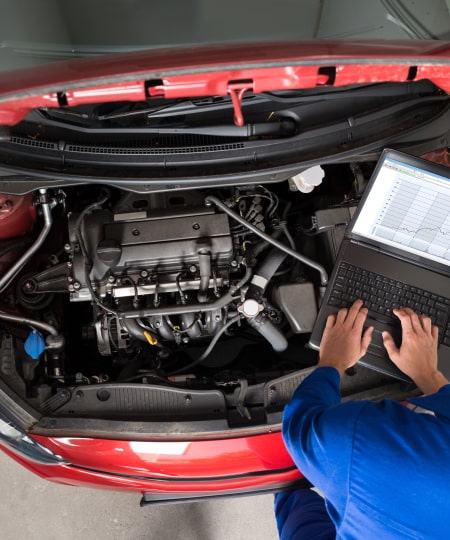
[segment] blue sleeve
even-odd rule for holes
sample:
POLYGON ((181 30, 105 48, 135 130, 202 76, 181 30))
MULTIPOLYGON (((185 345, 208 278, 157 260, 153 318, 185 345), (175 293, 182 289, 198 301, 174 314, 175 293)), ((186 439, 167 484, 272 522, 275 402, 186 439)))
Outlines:
POLYGON ((323 367, 317 369, 300 384, 284 411, 282 431, 285 444, 298 468, 326 497, 328 511, 336 525, 343 516, 347 500, 349 480, 349 471, 352 453, 355 425, 361 409, 365 406, 365 402, 350 402, 342 404, 339 387, 340 379, 339 372, 333 367, 323 367))
POLYGON ((450 384, 442 386, 439 391, 435 393, 430 395, 422 396, 416 398, 412 398, 408 399, 408 401, 425 409, 435 412, 438 415, 450 419, 450 384))

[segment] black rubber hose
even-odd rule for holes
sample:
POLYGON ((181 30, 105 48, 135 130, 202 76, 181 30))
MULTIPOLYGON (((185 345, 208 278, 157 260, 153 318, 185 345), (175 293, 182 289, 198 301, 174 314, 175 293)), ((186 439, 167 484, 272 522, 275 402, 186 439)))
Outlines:
POLYGON ((282 251, 316 270, 320 273, 321 284, 324 288, 328 283, 328 275, 324 267, 318 263, 301 254, 289 247, 283 244, 255 226, 243 218, 238 214, 232 210, 216 197, 212 196, 208 196, 206 199, 206 203, 212 203, 239 223, 247 228, 282 251))

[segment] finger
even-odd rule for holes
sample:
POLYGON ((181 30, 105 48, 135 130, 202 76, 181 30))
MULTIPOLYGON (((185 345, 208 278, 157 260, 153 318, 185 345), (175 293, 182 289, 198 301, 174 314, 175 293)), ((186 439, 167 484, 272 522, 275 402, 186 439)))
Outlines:
POLYGON ((439 329, 438 327, 433 325, 431 329, 432 337, 433 337, 434 345, 437 347, 439 336, 439 329))
POLYGON ((430 318, 424 315, 420 315, 419 318, 422 328, 422 329, 428 333, 431 333, 432 326, 432 322, 430 318))
POLYGON ((394 315, 398 317, 400 321, 402 328, 403 332, 412 332, 413 328, 411 318, 411 313, 415 313, 413 311, 408 308, 401 308, 399 309, 394 309, 393 311, 394 315))
POLYGON ((410 311, 410 315, 411 323, 413 329, 416 333, 424 329, 423 328, 420 317, 417 313, 412 310, 408 310, 410 311))
POLYGON ((325 331, 331 328, 335 325, 336 319, 336 314, 333 313, 328 316, 326 322, 325 328, 324 332, 325 331))
POLYGON ((365 321, 366 321, 368 310, 367 308, 361 308, 359 311, 353 324, 353 327, 357 332, 362 333, 365 321))
POLYGON ((399 353, 400 352, 395 343, 394 340, 389 332, 385 331, 382 334, 383 342, 387 352, 392 361, 399 353))
POLYGON ((352 326, 354 326, 357 318, 363 305, 363 304, 362 300, 357 299, 348 310, 346 321, 347 322, 352 326))
POLYGON ((419 315, 410 308, 406 307, 402 309, 404 310, 404 311, 410 319, 412 329, 417 332, 418 331, 422 330, 422 326, 419 315))
POLYGON ((371 326, 367 328, 366 328, 363 334, 361 342, 361 357, 365 355, 372 339, 373 332, 374 328, 375 327, 371 326))
POLYGON ((348 313, 348 309, 344 308, 343 308, 338 311, 336 319, 337 322, 342 323, 345 321, 348 313))

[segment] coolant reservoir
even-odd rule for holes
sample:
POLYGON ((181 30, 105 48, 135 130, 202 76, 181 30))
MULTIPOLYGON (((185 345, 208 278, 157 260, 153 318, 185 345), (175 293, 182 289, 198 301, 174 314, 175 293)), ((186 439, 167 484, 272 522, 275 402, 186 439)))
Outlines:
POLYGON ((315 187, 321 184, 325 174, 321 166, 318 165, 305 170, 289 179, 289 183, 291 191, 300 191, 304 193, 309 193, 314 190, 315 187))
POLYGON ((36 211, 33 202, 33 194, 20 196, 4 194, 0 194, 0 240, 9 239, 22 236, 32 232, 36 218, 36 211))

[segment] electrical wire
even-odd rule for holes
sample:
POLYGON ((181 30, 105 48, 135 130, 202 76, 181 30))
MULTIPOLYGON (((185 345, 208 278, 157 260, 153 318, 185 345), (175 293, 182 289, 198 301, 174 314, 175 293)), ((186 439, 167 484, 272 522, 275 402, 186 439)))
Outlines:
POLYGON ((224 332, 232 325, 240 320, 240 315, 237 315, 229 320, 215 335, 212 339, 207 348, 202 354, 201 356, 191 363, 186 366, 175 371, 170 373, 169 376, 177 375, 177 374, 186 372, 204 361, 210 354, 224 332))
POLYGON ((284 252, 314 269, 320 272, 321 286, 325 288, 328 283, 328 274, 323 266, 276 240, 250 223, 245 220, 239 215, 228 207, 221 201, 217 198, 213 196, 209 196, 205 199, 207 203, 212 203, 235 220, 245 226, 253 232, 279 249, 284 252))
POLYGON ((180 281, 182 276, 183 276, 183 272, 180 272, 176 277, 176 284, 180 297, 182 304, 186 304, 187 302, 187 298, 183 291, 181 287, 180 281))
POLYGON ((134 301, 137 302, 138 302, 138 290, 137 283, 129 276, 125 276, 121 278, 123 283, 129 282, 133 287, 134 289, 134 301))
POLYGON ((75 224, 75 235, 79 244, 81 252, 84 258, 84 272, 86 285, 89 290, 94 303, 103 310, 117 317, 117 312, 104 304, 98 297, 92 286, 90 278, 90 273, 92 269, 92 262, 87 251, 82 231, 82 228, 84 224, 84 219, 87 214, 96 208, 100 207, 110 198, 110 194, 109 190, 104 190, 105 194, 101 199, 85 207, 78 217, 75 224))

